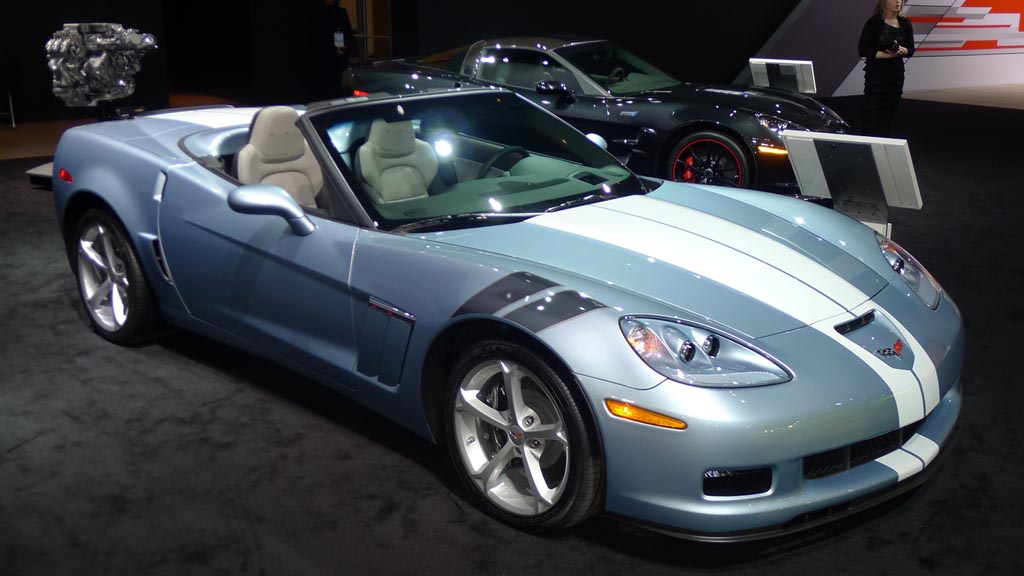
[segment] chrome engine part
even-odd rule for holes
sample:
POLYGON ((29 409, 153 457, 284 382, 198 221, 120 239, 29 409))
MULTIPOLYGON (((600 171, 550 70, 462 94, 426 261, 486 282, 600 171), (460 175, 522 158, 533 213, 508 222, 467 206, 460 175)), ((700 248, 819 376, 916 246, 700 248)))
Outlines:
POLYGON ((53 76, 53 93, 71 107, 94 107, 101 101, 108 101, 131 96, 135 90, 134 76, 141 68, 141 57, 157 46, 155 37, 115 23, 67 23, 47 41, 46 46, 49 67, 53 76))

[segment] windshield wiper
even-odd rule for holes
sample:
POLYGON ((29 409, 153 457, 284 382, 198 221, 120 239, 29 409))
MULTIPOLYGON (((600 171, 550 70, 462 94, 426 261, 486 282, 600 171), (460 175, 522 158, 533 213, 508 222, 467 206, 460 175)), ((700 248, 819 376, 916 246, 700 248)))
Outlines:
POLYGON ((596 194, 589 194, 582 197, 571 199, 546 209, 545 213, 553 212, 572 207, 601 201, 619 197, 622 195, 614 193, 596 194))
POLYGON ((492 219, 497 219, 513 221, 523 220, 537 216, 542 214, 533 212, 515 213, 472 212, 466 213, 446 215, 435 217, 408 223, 390 230, 396 233, 402 233, 425 229, 452 223, 458 223, 480 221, 486 221, 492 219))

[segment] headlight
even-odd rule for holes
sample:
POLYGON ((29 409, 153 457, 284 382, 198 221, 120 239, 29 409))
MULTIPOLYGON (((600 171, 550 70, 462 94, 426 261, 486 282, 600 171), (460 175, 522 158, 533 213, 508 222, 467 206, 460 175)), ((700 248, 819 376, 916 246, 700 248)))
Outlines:
POLYGON ((653 369, 666 377, 681 383, 709 387, 745 387, 777 384, 789 381, 791 377, 787 371, 765 355, 730 338, 699 327, 675 321, 627 316, 620 319, 620 328, 628 343, 641 359, 653 369))
POLYGON ((937 309, 943 289, 930 273, 912 256, 896 243, 880 235, 876 235, 881 251, 891 267, 903 278, 915 294, 927 305, 933 309, 937 309))
POLYGON ((771 115, 759 113, 755 113, 754 116, 761 125, 767 129, 772 131, 778 133, 791 129, 796 130, 806 130, 798 124, 771 115))

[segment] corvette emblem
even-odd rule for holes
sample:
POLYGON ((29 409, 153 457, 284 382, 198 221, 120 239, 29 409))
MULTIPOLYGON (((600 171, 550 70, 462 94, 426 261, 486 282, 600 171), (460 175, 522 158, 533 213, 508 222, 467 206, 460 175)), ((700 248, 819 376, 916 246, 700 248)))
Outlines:
POLYGON ((902 341, 898 339, 893 345, 892 347, 877 350, 876 353, 881 356, 886 357, 895 356, 901 359, 904 357, 902 353, 904 345, 902 341))

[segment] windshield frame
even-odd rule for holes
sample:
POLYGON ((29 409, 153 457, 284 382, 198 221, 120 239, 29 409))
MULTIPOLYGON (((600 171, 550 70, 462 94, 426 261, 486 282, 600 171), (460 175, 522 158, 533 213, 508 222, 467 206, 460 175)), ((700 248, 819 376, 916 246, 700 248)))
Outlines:
MULTIPOLYGON (((446 224, 430 229, 450 229, 497 224, 519 220, 509 215, 520 213, 532 215, 574 199, 594 195, 595 190, 601 191, 606 198, 647 193, 647 188, 641 179, 605 150, 595 144, 580 132, 542 107, 509 90, 473 88, 446 92, 394 97, 378 98, 315 110, 305 114, 311 136, 317 139, 315 148, 332 163, 324 172, 342 178, 347 189, 370 218, 375 228, 384 231, 416 229, 415 221, 445 220, 446 224), (533 194, 549 185, 551 197, 528 203, 526 194, 518 199, 522 202, 503 206, 496 218, 463 218, 487 213, 487 205, 458 204, 459 198, 430 206, 441 211, 396 217, 394 209, 400 203, 375 201, 356 172, 354 157, 359 146, 353 144, 341 151, 332 140, 330 131, 342 126, 379 119, 391 122, 407 119, 413 120, 428 112, 466 107, 493 98, 498 99, 493 111, 481 106, 481 113, 509 114, 510 126, 524 123, 524 117, 557 135, 568 154, 583 154, 580 158, 553 156, 539 152, 531 152, 530 156, 555 165, 579 166, 569 174, 582 182, 567 179, 553 183, 551 179, 524 185, 533 194), (587 178, 593 171, 606 178, 607 184, 592 184, 587 178), (563 182, 569 182, 575 187, 563 193, 559 193, 563 182), (464 208, 457 211, 444 211, 445 206, 457 206, 464 208), (444 101, 449 99, 466 99, 460 103, 444 101), (406 116, 394 120, 397 111, 406 116), (574 175, 585 171, 584 178, 574 175)), ((521 192, 504 186, 515 182, 498 178, 477 178, 455 183, 447 192, 463 184, 485 180, 492 184, 505 183, 498 193, 513 198, 521 192)), ((484 126, 490 129, 504 130, 503 119, 484 126)), ((438 197, 433 195, 408 201, 403 207, 416 206, 416 202, 438 197)), ((491 142, 492 149, 512 146, 507 142, 491 142)), ((483 140, 470 134, 464 137, 474 140, 483 140)), ((471 197, 474 192, 467 192, 464 196, 471 197)))

